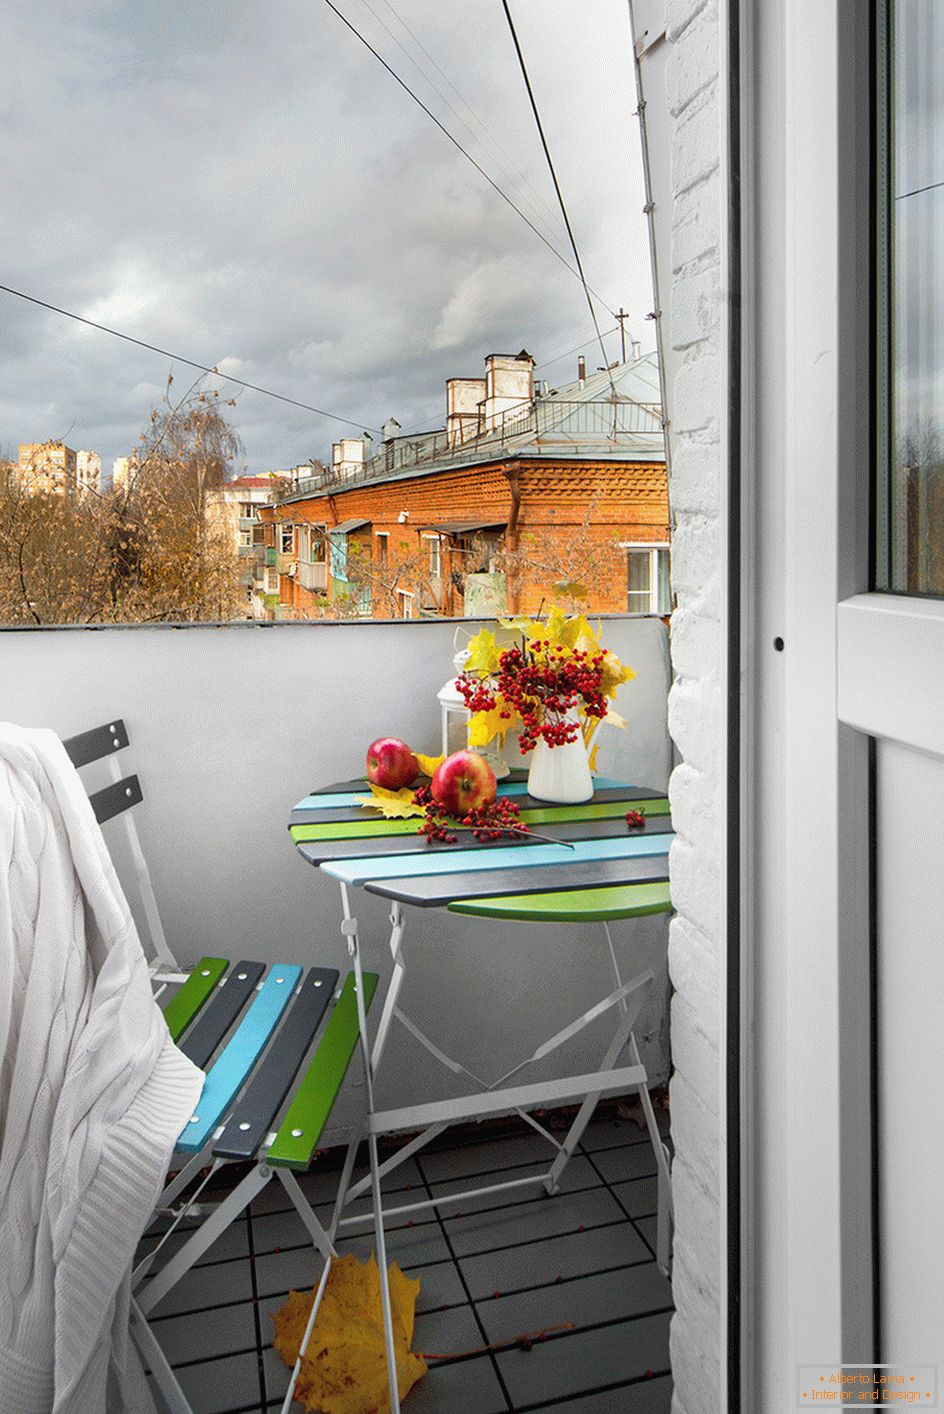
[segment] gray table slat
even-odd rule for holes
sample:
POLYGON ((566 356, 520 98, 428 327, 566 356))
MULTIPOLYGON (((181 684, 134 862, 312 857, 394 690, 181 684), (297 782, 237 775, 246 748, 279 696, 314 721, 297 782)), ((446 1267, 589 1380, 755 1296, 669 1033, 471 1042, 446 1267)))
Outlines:
POLYGON ((271 1129, 275 1118, 308 1052, 338 982, 339 973, 336 969, 312 968, 307 973, 278 1032, 213 1149, 214 1155, 235 1160, 251 1160, 271 1129))
POLYGON ((425 907, 446 905, 457 899, 483 898, 534 894, 640 882, 660 882, 668 879, 668 855, 656 855, 613 860, 545 866, 537 869, 511 868, 482 872, 474 870, 460 873, 419 876, 414 878, 370 881, 364 885, 367 891, 405 903, 425 907))
MULTIPOLYGON (((378 818, 374 815, 365 814, 369 807, 355 806, 338 806, 325 808, 308 808, 292 811, 288 825, 341 823, 378 818)), ((593 802, 612 801, 626 801, 629 809, 634 802, 664 798, 664 794, 645 787, 603 787, 594 791, 593 802)), ((525 794, 512 796, 511 800, 521 810, 551 808, 553 804, 525 794)))
POLYGON ((199 1068, 204 1069, 211 1057, 252 994, 265 969, 265 964, 253 961, 241 961, 231 968, 224 982, 216 988, 212 997, 198 1014, 194 1022, 177 1046, 199 1068))
MULTIPOLYGON (((303 842, 297 846, 298 852, 310 863, 317 866, 339 859, 376 857, 393 854, 448 851, 470 847, 467 837, 462 837, 456 845, 439 844, 428 846, 424 838, 414 834, 346 839, 303 842)), ((627 834, 627 824, 621 816, 610 819, 577 821, 536 827, 545 838, 578 841, 620 837, 627 834)), ((672 833, 673 829, 671 818, 667 815, 647 817, 644 828, 631 830, 631 835, 672 833)), ((511 842, 507 838, 496 842, 479 843, 475 846, 484 850, 496 847, 507 847, 511 842)), ((547 841, 533 837, 521 841, 521 848, 539 845, 547 841)))

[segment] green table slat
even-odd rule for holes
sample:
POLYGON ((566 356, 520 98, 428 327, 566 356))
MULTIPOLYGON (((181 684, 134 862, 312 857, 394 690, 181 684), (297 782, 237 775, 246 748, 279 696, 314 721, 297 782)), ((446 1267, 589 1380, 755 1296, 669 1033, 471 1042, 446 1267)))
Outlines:
MULTIPOLYGON (((666 798, 654 798, 649 800, 605 801, 579 805, 557 806, 521 811, 520 821, 536 826, 553 823, 615 818, 625 814, 629 808, 646 815, 669 815, 669 804, 666 798)), ((408 819, 388 819, 365 816, 364 820, 290 826, 290 834, 296 844, 317 840, 361 838, 415 834, 420 823, 419 816, 408 819)))
POLYGON ((466 915, 540 922, 575 923, 622 919, 670 911, 672 906, 667 882, 609 886, 517 896, 457 900, 447 906, 449 911, 466 915))
POLYGON ((197 963, 184 983, 163 1009, 164 1015, 172 1040, 176 1041, 200 1010, 218 983, 229 964, 226 958, 204 957, 197 963))
MULTIPOLYGON (((298 1088, 266 1158, 269 1165, 306 1169, 310 1163, 344 1078, 359 1037, 359 1027, 354 972, 348 975, 306 1075, 298 1088), (293 1128, 302 1131, 296 1138, 292 1133, 293 1128)), ((365 1010, 369 1009, 378 981, 378 974, 363 973, 365 1010)))

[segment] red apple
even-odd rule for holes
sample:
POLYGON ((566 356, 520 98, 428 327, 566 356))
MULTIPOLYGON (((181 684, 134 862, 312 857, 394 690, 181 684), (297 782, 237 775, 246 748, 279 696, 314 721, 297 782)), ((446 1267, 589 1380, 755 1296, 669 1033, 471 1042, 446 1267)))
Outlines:
POLYGON ((497 793, 496 777, 483 757, 469 750, 460 750, 445 759, 437 768, 432 778, 431 789, 433 797, 449 815, 461 819, 476 807, 494 801, 497 793))
POLYGON ((419 764, 415 755, 407 744, 397 738, 386 737, 375 740, 368 748, 366 762, 366 772, 368 782, 386 789, 397 790, 412 783, 419 774, 419 764))

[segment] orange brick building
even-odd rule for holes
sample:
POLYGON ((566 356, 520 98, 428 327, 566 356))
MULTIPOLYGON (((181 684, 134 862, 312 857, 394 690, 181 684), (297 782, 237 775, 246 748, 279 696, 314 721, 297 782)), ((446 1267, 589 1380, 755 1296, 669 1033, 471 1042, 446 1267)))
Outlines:
POLYGON ((668 613, 669 514, 657 370, 654 355, 593 375, 561 389, 534 388, 532 359, 525 354, 487 358, 485 378, 448 381, 446 428, 404 437, 395 421, 387 422, 380 451, 370 457, 357 439, 336 444, 332 471, 300 482, 262 513, 270 560, 279 571, 278 617, 304 618, 341 611, 377 617, 470 616, 536 611, 562 584, 578 581, 587 588, 586 608, 597 611, 668 613))

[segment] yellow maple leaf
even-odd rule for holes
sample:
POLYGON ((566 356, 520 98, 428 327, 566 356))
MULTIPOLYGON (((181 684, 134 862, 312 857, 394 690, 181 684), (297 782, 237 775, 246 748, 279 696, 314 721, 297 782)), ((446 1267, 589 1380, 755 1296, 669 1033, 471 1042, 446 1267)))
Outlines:
MULTIPOLYGON (((295 1389, 295 1397, 307 1411, 319 1411, 323 1414, 386 1414, 390 1406, 380 1294, 379 1270, 373 1253, 365 1264, 350 1253, 333 1261, 295 1389)), ((407 1278, 394 1261, 389 1268, 398 1390, 401 1401, 427 1369, 426 1360, 411 1351, 420 1280, 407 1278)), ((284 1305, 273 1315, 276 1349, 287 1365, 294 1366, 312 1307, 313 1293, 291 1292, 284 1305)))
POLYGON ((429 756, 419 753, 414 753, 418 762, 420 770, 422 774, 431 778, 437 768, 444 760, 444 756, 441 754, 437 756, 429 756))
POLYGON ((362 806, 376 808, 386 818, 407 818, 423 815, 423 809, 415 804, 413 789, 404 787, 395 792, 371 783, 369 796, 355 796, 355 803, 362 806))
POLYGON ((470 747, 484 747, 496 737, 502 737, 515 725, 516 713, 510 718, 506 718, 501 715, 503 710, 509 710, 500 703, 490 710, 474 713, 470 717, 468 731, 468 742, 470 747))
POLYGON ((606 723, 625 730, 628 726, 628 720, 613 709, 609 709, 603 720, 606 723))
POLYGON ((466 672, 490 675, 498 669, 500 655, 502 650, 497 643, 494 635, 491 631, 483 629, 470 640, 467 646, 469 656, 465 665, 466 672))

